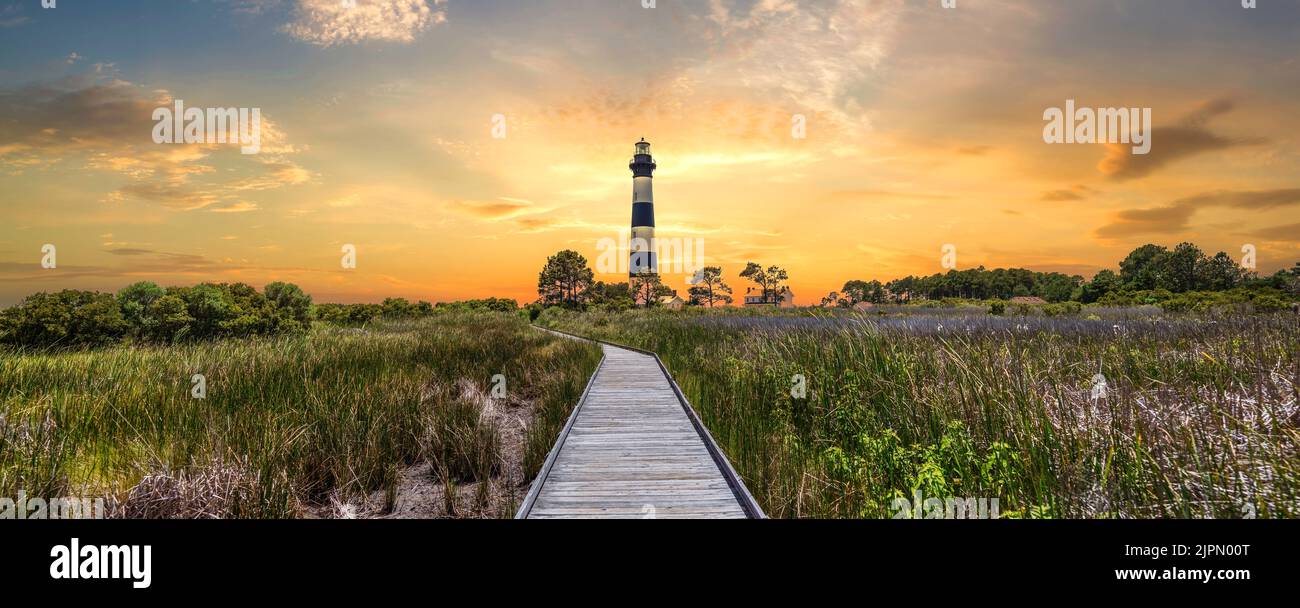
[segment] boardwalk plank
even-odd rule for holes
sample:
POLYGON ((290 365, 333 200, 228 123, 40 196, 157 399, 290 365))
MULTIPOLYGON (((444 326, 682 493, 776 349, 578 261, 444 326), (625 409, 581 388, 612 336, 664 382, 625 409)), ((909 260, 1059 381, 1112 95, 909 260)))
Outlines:
POLYGON ((706 442, 679 400, 672 384, 653 356, 602 343, 605 358, 592 380, 542 478, 535 481, 535 500, 521 511, 528 518, 743 518, 749 516, 706 442))

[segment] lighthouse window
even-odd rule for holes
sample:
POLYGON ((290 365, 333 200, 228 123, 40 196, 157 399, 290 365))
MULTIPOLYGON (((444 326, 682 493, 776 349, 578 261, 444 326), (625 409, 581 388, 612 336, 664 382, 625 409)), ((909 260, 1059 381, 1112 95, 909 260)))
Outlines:
POLYGON ((649 143, 636 143, 636 154, 649 154, 649 143))

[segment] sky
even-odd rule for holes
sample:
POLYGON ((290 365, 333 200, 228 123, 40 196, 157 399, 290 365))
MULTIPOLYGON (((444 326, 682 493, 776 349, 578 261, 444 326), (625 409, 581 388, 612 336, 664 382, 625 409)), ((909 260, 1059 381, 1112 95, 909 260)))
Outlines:
MULTIPOLYGON (((1294 265, 1300 250, 1300 0, 1261 0, 1249 10, 1235 0, 960 0, 950 9, 937 0, 654 0, 517 0, 322 0, 55 0, 0 0, 0 306, 34 293, 68 288, 110 290, 144 279, 171 286, 205 282, 297 282, 319 302, 374 302, 390 296, 439 301, 495 296, 532 301, 546 256, 571 248, 596 264, 602 239, 615 239, 630 226, 632 144, 643 137, 654 145, 657 236, 703 241, 703 264, 719 266, 739 295, 747 283, 737 276, 748 260, 787 268, 797 303, 812 304, 850 279, 881 279, 942 272, 943 245, 955 246, 957 267, 1018 267, 1090 276, 1144 243, 1194 242, 1211 254, 1255 245, 1261 274, 1294 265), (1153 126, 1149 155, 1112 143, 1047 144, 1044 112, 1068 101, 1090 108, 1150 108, 1153 126), (258 108, 261 118, 259 154, 245 154, 233 143, 154 143, 154 111, 180 100, 189 108, 258 108), (42 267, 45 244, 56 245, 56 268, 42 267), (344 244, 356 247, 356 268, 341 265, 344 244)), ((687 275, 668 273, 664 282, 685 294, 687 275)), ((627 280, 614 271, 597 279, 627 280)))

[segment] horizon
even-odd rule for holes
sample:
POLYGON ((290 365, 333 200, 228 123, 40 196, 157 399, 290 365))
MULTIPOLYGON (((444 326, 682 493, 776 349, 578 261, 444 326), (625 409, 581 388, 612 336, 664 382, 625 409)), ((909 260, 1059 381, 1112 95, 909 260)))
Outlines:
MULTIPOLYGON (((496 299, 503 299, 514 300, 519 307, 524 307, 539 300, 539 296, 531 295, 525 298, 514 298, 507 296, 500 296, 486 295, 450 300, 428 300, 398 296, 381 296, 374 300, 342 301, 326 301, 318 299, 308 290, 303 290, 312 300, 312 304, 378 304, 387 298, 402 298, 414 303, 423 301, 433 305, 452 304, 473 301, 496 299)), ((945 275, 951 272, 959 272, 973 270, 981 270, 989 272, 1001 270, 1024 270, 1037 273, 1047 274, 1056 271, 1041 271, 1030 268, 1005 267, 989 268, 983 265, 942 270, 926 274, 907 275, 885 279, 874 277, 859 277, 855 279, 846 279, 845 282, 857 280, 864 281, 879 281, 882 285, 886 285, 893 281, 911 278, 919 279, 939 275, 945 275)), ((202 280, 189 283, 159 283, 146 279, 121 285, 116 289, 105 290, 105 292, 115 292, 122 288, 144 281, 153 282, 161 288, 166 289, 172 287, 192 287, 200 284, 243 283, 262 291, 266 288, 266 284, 249 283, 242 281, 208 281, 202 280)), ((738 273, 734 281, 727 282, 733 289, 735 294, 743 297, 751 287, 756 290, 760 288, 740 277, 738 273), (741 292, 738 287, 746 288, 746 292, 741 292)), ((708 305, 709 308, 726 307, 743 307, 743 303, 738 301, 743 298, 737 298, 737 302, 708 305)), ((23 295, 12 303, 0 302, 0 306, 18 304, 24 298, 37 292, 23 295)), ((620 284, 627 285, 629 281, 602 281, 597 278, 595 282, 602 282, 606 284, 620 284)), ((1119 265, 1117 262, 1114 266, 1099 268, 1098 271, 1107 270, 1115 271, 1118 275, 1119 265)), ((1068 273, 1060 273, 1069 276, 1081 276, 1085 282, 1090 281, 1094 275, 1068 275, 1068 273)), ((1208 257, 1212 257, 1219 252, 1202 251, 1208 257)), ((1173 250, 1173 244, 1168 245, 1153 243, 1173 250)), ((731 278, 726 275, 724 270, 722 280, 727 281, 731 278)), ((819 304, 796 304, 800 306, 819 306, 819 304)), ((677 295, 679 291, 686 292, 674 288, 673 294, 677 295)), ((60 288, 43 293, 48 293, 63 290, 60 288)), ((588 260, 588 267, 592 266, 592 260, 588 260)), ((788 289, 788 285, 783 285, 781 289, 788 289)), ((842 290, 837 288, 831 291, 838 292, 842 290)), ((1262 278, 1264 274, 1256 273, 1262 278)), ((795 293, 797 302, 799 294, 795 293)))
MULTIPOLYGON (((1015 268, 1090 277, 1144 244, 1194 243, 1210 255, 1255 245, 1261 277, 1300 262, 1297 58, 1299 3, 1244 10, 1230 2, 1160 0, 1127 7, 1109 3, 964 2, 956 9, 899 0, 715 0, 709 3, 534 3, 398 0, 385 12, 365 0, 351 14, 330 0, 216 0, 205 2, 38 3, 0 0, 0 206, 0 305, 12 305, 33 292, 71 289, 111 291, 145 279, 165 286, 215 282, 295 282, 320 303, 378 302, 387 296, 438 302, 496 297, 531 302, 545 258, 563 249, 579 251, 594 267, 600 239, 616 238, 630 227, 632 144, 643 137, 654 145, 657 234, 662 238, 705 239, 705 266, 719 266, 737 294, 748 285, 738 274, 748 261, 787 268, 798 305, 812 305, 847 282, 943 274, 942 247, 957 246, 957 270, 1015 268), (181 100, 189 107, 260 109, 260 151, 246 155, 237 143, 159 144, 152 140, 155 110, 181 100), (1149 109, 1149 154, 1112 143, 1052 145, 1043 141, 1046 112, 1073 105, 1149 109), (40 268, 45 243, 58 245, 58 269, 40 268), (356 269, 339 267, 345 244, 357 247, 356 269)), ((626 274, 597 272, 596 281, 626 282, 626 274)), ((664 282, 685 293, 684 275, 664 282)))

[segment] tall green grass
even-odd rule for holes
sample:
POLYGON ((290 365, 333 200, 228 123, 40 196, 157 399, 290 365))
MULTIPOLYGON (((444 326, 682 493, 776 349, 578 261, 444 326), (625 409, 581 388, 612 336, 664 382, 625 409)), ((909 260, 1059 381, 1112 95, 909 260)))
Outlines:
POLYGON ((1085 518, 1300 517, 1300 358, 1300 326, 1293 315, 1103 321, 1001 318, 973 315, 818 317, 792 314, 627 312, 576 314, 550 310, 539 322, 561 329, 653 350, 660 354, 765 511, 773 517, 891 517, 891 500, 920 491, 926 498, 998 497, 1003 516, 1085 518), (792 398, 793 375, 807 378, 807 398, 792 398), (1106 380, 1105 396, 1093 397, 1093 377, 1100 372, 1106 380))
MULTIPOLYGON (((161 479, 174 484, 197 480, 229 491, 215 515, 238 517, 294 517, 334 496, 356 496, 378 490, 392 491, 400 467, 428 458, 432 464, 456 468, 458 476, 477 477, 495 473, 496 448, 491 442, 468 450, 428 451, 430 436, 451 437, 447 428, 429 428, 436 421, 454 420, 473 437, 484 434, 461 394, 448 388, 466 380, 486 391, 493 374, 505 374, 514 398, 534 401, 537 409, 569 411, 601 355, 594 346, 547 336, 511 315, 452 313, 415 321, 372 324, 360 329, 320 326, 305 335, 170 346, 67 352, 0 351, 0 496, 13 496, 22 488, 29 496, 108 495, 144 506, 161 479), (191 376, 206 375, 207 398, 191 398, 191 376)), ((124 513, 146 516, 170 513, 141 507, 124 513)))

